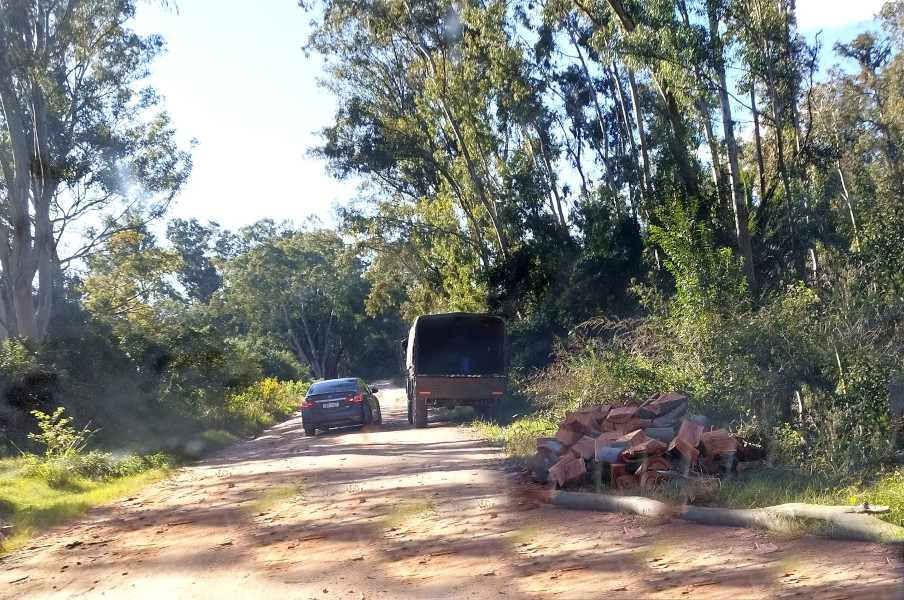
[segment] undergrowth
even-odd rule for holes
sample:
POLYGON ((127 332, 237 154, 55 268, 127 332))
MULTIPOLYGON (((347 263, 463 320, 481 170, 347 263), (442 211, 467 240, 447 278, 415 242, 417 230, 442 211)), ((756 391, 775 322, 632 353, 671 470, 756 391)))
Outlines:
POLYGON ((0 522, 13 528, 10 536, 0 542, 0 554, 4 554, 20 547, 38 532, 81 516, 91 508, 128 494, 150 483, 164 478, 177 464, 165 455, 117 459, 95 452, 85 456, 66 457, 43 462, 30 455, 0 460, 0 522))
MULTIPOLYGON (((864 469, 853 475, 809 471, 790 466, 756 469, 711 485, 672 483, 662 483, 645 495, 670 504, 689 504, 737 509, 759 508, 793 502, 827 505, 853 505, 889 506, 889 512, 875 515, 890 523, 904 527, 904 467, 864 469)), ((472 425, 487 440, 502 447, 507 455, 519 464, 525 467, 536 450, 536 438, 555 435, 559 421, 549 417, 521 417, 505 427, 492 423, 476 422, 472 425)), ((602 492, 615 495, 640 495, 640 490, 622 490, 604 485, 602 492)), ((592 491, 593 485, 589 476, 585 490, 592 491)))

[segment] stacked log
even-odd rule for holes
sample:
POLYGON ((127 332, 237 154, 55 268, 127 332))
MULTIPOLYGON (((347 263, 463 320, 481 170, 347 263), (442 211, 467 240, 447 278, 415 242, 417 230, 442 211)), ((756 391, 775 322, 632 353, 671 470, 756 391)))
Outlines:
POLYGON ((537 439, 537 452, 531 461, 530 471, 540 483, 550 483, 561 488, 581 485, 590 473, 600 474, 601 481, 620 488, 650 490, 665 477, 693 473, 709 476, 731 473, 756 458, 757 447, 729 434, 726 429, 706 430, 706 419, 698 416, 686 417, 687 399, 678 392, 655 394, 645 401, 631 400, 621 404, 610 403, 586 407, 565 414, 554 437, 537 439))

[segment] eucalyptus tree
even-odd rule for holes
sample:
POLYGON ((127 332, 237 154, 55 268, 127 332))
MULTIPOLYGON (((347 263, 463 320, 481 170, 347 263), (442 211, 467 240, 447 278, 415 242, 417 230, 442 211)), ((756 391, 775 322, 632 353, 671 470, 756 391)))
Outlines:
POLYGON ((251 245, 248 250, 225 262, 223 266, 224 288, 213 296, 212 309, 224 323, 224 328, 234 336, 271 348, 289 348, 300 363, 307 366, 315 378, 336 377, 341 369, 360 360, 375 349, 361 346, 372 320, 366 316, 364 305, 369 285, 363 277, 363 264, 336 233, 328 230, 284 231, 251 245))
POLYGON ((803 278, 803 253, 810 242, 802 232, 802 222, 808 218, 803 165, 806 158, 809 124, 801 122, 801 105, 805 103, 805 80, 815 69, 815 53, 797 31, 794 2, 786 0, 736 0, 727 4, 725 21, 738 43, 738 50, 746 69, 745 78, 756 120, 757 162, 766 182, 764 196, 759 199, 760 228, 780 231, 780 235, 774 237, 780 245, 772 250, 784 253, 792 268, 792 278, 803 278), (784 206, 784 227, 772 216, 779 214, 773 207, 780 201, 784 206), (771 154, 762 146, 761 139, 771 143, 771 154), (763 122, 769 126, 765 136, 759 127, 763 122), (762 111, 755 108, 757 102, 765 107, 762 111), (777 187, 781 189, 780 199, 774 191, 777 187))
POLYGON ((138 88, 153 59, 163 50, 163 40, 158 36, 141 37, 127 27, 138 0, 1 0, 0 9, 0 241, 0 338, 17 336, 33 347, 40 343, 46 332, 53 302, 53 290, 63 270, 74 258, 84 257, 115 232, 122 230, 125 215, 140 211, 144 219, 158 217, 185 182, 190 169, 190 156, 176 144, 172 125, 165 111, 154 112, 161 99, 150 88, 138 88), (62 251, 61 238, 69 234, 69 252, 62 251), (72 242, 79 233, 88 234, 85 243, 72 242))
POLYGON ((477 308, 482 297, 479 272, 511 256, 535 218, 551 222, 563 232, 568 226, 565 192, 558 173, 559 143, 550 133, 551 119, 538 98, 513 22, 515 4, 506 1, 412 4, 398 0, 337 0, 325 2, 308 47, 325 56, 328 73, 324 83, 340 102, 334 124, 322 131, 325 144, 316 151, 338 177, 354 174, 363 178, 367 187, 357 208, 346 213, 348 228, 373 252, 395 252, 396 261, 374 261, 378 265, 403 260, 415 287, 435 289, 422 297, 425 309, 438 304, 477 308))

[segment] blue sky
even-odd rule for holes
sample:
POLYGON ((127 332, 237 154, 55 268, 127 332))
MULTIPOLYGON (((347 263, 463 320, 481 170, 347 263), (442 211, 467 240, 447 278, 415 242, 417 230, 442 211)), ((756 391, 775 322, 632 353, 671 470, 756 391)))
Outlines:
POLYGON ((300 225, 308 215, 316 214, 329 223, 328 211, 334 200, 345 201, 354 194, 354 187, 334 181, 323 172, 323 164, 304 155, 319 140, 314 133, 327 124, 333 115, 335 103, 314 83, 322 68, 319 59, 305 57, 301 47, 306 39, 309 17, 294 0, 180 0, 178 14, 159 8, 155 2, 141 2, 133 27, 142 34, 160 33, 167 42, 167 52, 155 62, 149 83, 165 96, 165 104, 183 141, 196 138, 193 175, 169 217, 217 221, 222 227, 233 230, 263 218, 289 219, 300 225))
MULTIPOLYGON (((336 102, 315 84, 323 66, 317 56, 306 58, 301 48, 306 39, 310 15, 297 6, 297 0, 180 0, 178 13, 160 8, 155 1, 141 2, 134 26, 142 34, 159 33, 166 39, 168 51, 155 62, 149 83, 165 96, 165 103, 183 140, 198 139, 192 176, 169 218, 212 220, 231 230, 263 218, 288 219, 300 226, 310 214, 330 225, 330 208, 334 202, 345 203, 356 194, 353 184, 336 182, 324 173, 323 163, 306 156, 307 149, 318 144, 316 132, 331 121, 336 102)), ((822 28, 821 40, 828 49, 840 36, 844 41, 852 37, 853 23, 869 21, 882 4, 882 0, 797 0, 799 27, 809 35, 822 28)))

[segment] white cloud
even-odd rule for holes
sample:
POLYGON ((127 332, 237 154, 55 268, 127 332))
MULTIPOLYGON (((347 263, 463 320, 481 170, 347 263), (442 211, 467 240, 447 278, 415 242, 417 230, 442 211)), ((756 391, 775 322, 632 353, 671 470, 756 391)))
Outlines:
POLYGON ((857 0, 853 2, 849 0, 798 0, 796 4, 798 27, 802 30, 841 27, 854 24, 860 22, 873 20, 875 15, 885 4, 885 0, 857 0))

